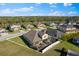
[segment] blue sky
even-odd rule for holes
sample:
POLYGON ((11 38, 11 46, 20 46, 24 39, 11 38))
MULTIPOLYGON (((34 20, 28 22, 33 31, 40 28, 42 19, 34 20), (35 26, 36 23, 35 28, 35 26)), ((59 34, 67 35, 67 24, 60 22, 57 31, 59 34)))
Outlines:
POLYGON ((79 16, 79 3, 0 3, 0 16, 79 16))

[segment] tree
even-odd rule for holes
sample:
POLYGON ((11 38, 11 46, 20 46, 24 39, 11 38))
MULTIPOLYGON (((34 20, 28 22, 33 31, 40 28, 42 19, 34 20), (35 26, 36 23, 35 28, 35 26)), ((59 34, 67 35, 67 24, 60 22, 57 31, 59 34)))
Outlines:
POLYGON ((67 49, 63 47, 61 51, 61 56, 66 56, 68 51, 67 50, 67 49))

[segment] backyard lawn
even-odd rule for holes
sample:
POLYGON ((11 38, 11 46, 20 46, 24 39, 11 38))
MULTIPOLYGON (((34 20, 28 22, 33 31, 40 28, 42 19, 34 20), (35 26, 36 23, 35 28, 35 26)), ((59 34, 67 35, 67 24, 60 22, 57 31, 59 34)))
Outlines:
POLYGON ((21 55, 26 56, 47 56, 60 55, 60 52, 55 49, 60 49, 64 47, 67 49, 70 49, 74 51, 79 52, 79 48, 72 44, 68 42, 64 41, 63 41, 54 47, 53 47, 46 52, 44 53, 43 54, 30 48, 28 48, 28 46, 24 43, 20 37, 15 37, 17 38, 9 39, 10 40, 10 41, 7 41, 7 40, 0 42, 0 55, 12 55, 17 56, 15 55, 23 56, 21 55), (17 44, 10 42, 11 41, 15 41, 13 42, 19 43, 17 44), (24 45, 25 47, 18 45, 18 44, 24 45))

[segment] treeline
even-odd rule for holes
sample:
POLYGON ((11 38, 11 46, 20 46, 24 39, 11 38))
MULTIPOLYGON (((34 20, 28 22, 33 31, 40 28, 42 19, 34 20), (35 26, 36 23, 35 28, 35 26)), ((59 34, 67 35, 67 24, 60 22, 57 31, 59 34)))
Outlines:
POLYGON ((71 21, 75 22, 79 22, 79 17, 78 16, 68 17, 63 17, 65 16, 62 17, 58 16, 60 17, 56 16, 1 16, 0 19, 0 27, 4 27, 8 24, 17 24, 15 23, 25 24, 29 22, 41 21, 46 22, 50 21, 57 22, 67 22, 71 21))

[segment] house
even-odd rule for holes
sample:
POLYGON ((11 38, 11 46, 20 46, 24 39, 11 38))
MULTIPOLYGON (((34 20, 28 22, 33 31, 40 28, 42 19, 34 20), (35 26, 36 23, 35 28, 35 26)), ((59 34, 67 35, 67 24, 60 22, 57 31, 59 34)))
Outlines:
POLYGON ((29 47, 33 48, 39 51, 46 46, 46 45, 38 35, 38 32, 36 30, 32 30, 27 33, 23 35, 23 38, 29 43, 29 47))
POLYGON ((8 33, 6 29, 2 28, 0 28, 0 36, 4 36, 9 34, 8 33))
POLYGON ((76 25, 76 22, 69 22, 68 25, 76 25))
POLYGON ((57 29, 57 24, 53 22, 51 24, 50 22, 50 26, 54 29, 57 29))
POLYGON ((56 26, 57 24, 53 22, 49 24, 51 25, 49 26, 56 26))
POLYGON ((44 28, 46 25, 42 22, 37 22, 35 23, 36 27, 40 28, 44 28))
POLYGON ((54 22, 49 22, 45 23, 47 26, 54 26, 58 25, 54 22))
POLYGON ((46 47, 55 42, 58 41, 58 40, 60 36, 61 35, 59 31, 52 29, 45 29, 43 30, 39 30, 41 31, 36 30, 32 30, 25 34, 23 34, 23 38, 29 43, 29 47, 33 48, 39 51, 42 51, 42 49, 46 48, 46 47))
POLYGON ((77 25, 73 25, 78 29, 79 29, 79 24, 75 24, 77 25))
POLYGON ((60 25, 56 27, 59 28, 57 29, 65 33, 72 33, 77 32, 76 26, 75 28, 73 25, 60 25))
POLYGON ((56 22, 54 23, 58 26, 59 25, 63 25, 65 23, 63 22, 56 22))
POLYGON ((73 38, 72 42, 76 44, 79 44, 79 38, 73 38))
POLYGON ((79 22, 76 22, 76 25, 79 25, 79 22))
POLYGON ((13 25, 9 25, 9 30, 12 31, 19 31, 21 29, 21 25, 17 24, 11 24, 13 25))
POLYGON ((34 25, 30 24, 29 23, 26 27, 27 30, 32 30, 34 27, 34 25))
POLYGON ((54 22, 48 22, 44 24, 46 24, 46 25, 53 29, 57 29, 57 24, 54 22))

